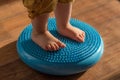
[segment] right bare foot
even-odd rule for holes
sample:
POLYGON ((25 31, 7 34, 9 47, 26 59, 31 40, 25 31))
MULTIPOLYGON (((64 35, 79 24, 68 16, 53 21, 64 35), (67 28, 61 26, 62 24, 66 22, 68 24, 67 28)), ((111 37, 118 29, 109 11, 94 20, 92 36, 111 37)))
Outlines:
POLYGON ((42 48, 45 50, 51 51, 55 51, 61 48, 65 47, 65 44, 63 43, 52 35, 49 31, 45 31, 44 33, 40 33, 36 34, 37 33, 32 32, 32 40, 42 48))

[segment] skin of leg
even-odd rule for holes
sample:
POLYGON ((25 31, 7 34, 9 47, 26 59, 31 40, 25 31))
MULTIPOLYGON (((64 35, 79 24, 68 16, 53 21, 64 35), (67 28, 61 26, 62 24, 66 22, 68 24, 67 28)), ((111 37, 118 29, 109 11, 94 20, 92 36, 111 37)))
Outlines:
POLYGON ((58 32, 62 35, 70 38, 79 42, 84 42, 85 32, 73 26, 69 23, 70 17, 71 19, 72 6, 72 2, 68 3, 58 3, 54 12, 55 12, 55 16, 57 21, 57 28, 58 32))
POLYGON ((47 30, 47 26, 49 15, 49 13, 45 13, 47 14, 44 14, 37 16, 31 20, 33 27, 32 35, 31 36, 33 41, 45 50, 52 51, 58 50, 60 47, 65 47, 65 44, 60 41, 56 38, 47 30))

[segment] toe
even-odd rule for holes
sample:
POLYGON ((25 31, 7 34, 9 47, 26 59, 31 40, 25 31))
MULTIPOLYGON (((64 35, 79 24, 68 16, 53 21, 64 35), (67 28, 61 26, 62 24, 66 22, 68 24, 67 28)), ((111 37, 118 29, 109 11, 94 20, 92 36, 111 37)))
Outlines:
POLYGON ((56 49, 54 43, 51 43, 51 51, 55 51, 56 49))
POLYGON ((82 41, 83 43, 84 41, 84 37, 83 35, 81 39, 82 41))
POLYGON ((46 47, 42 49, 49 50, 48 47, 49 46, 44 46, 46 47))
POLYGON ((54 45, 56 48, 57 51, 59 48, 58 44, 56 43, 54 45))
POLYGON ((84 43, 84 36, 83 35, 79 35, 82 43, 83 41, 84 43))
POLYGON ((55 43, 53 44, 54 48, 54 52, 55 51, 59 49, 59 46, 55 43))
POLYGON ((59 41, 55 42, 59 45, 57 46, 64 48, 66 45, 63 43, 59 41))
POLYGON ((47 46, 47 48, 50 52, 52 48, 50 44, 47 46))
POLYGON ((78 37, 83 38, 83 35, 81 34, 78 35, 80 36, 78 37))
POLYGON ((82 36, 85 37, 85 32, 84 33, 83 31, 82 36))
POLYGON ((77 37, 76 35, 76 40, 79 42, 83 42, 82 37, 83 36, 79 35, 77 37))
POLYGON ((83 38, 83 42, 85 38, 85 32, 82 33, 83 38))

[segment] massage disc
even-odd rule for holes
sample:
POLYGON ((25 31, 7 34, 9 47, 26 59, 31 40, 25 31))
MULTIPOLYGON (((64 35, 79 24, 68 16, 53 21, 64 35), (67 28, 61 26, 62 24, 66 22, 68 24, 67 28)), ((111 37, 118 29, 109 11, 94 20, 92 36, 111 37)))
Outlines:
POLYGON ((75 19, 71 19, 70 21, 71 25, 72 25, 84 31, 86 35, 85 38, 85 42, 78 42, 74 40, 68 38, 59 34, 56 29, 56 19, 54 18, 49 18, 48 21, 48 29, 52 35, 59 39, 61 41, 66 44, 66 47, 64 48, 62 48, 56 51, 46 51, 44 50, 32 41, 31 36, 32 28, 32 24, 29 24, 21 33, 18 39, 17 44, 17 49, 19 56, 24 63, 25 63, 32 68, 36 70, 47 74, 56 75, 70 75, 75 74, 80 72, 85 71, 91 67, 99 61, 103 53, 104 47, 103 41, 100 35, 97 31, 96 29, 95 29, 91 26, 81 21, 75 19))

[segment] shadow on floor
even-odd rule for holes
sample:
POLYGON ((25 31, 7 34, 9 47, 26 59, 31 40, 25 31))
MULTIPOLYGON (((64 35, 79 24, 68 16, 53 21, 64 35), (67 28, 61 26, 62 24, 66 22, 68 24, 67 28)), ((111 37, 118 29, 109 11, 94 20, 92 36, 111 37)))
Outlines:
POLYGON ((82 76, 85 72, 83 72, 78 74, 67 76, 56 76, 44 74, 34 70, 26 65, 27 64, 24 64, 18 56, 16 48, 16 41, 13 42, 1 48, 0 49, 0 73, 3 73, 1 74, 0 75, 0 79, 3 80, 76 80, 82 76))
MULTIPOLYGON (((45 74, 41 73, 37 71, 33 73, 33 75, 28 78, 29 77, 25 78, 25 80, 27 79, 28 80, 34 80, 35 79, 37 80, 41 79, 39 80, 79 80, 77 79, 84 75, 85 72, 82 72, 77 74, 66 76, 57 76, 45 74), (33 79, 30 79, 33 77, 34 75, 34 79, 33 79)), ((24 79, 23 79, 23 80, 24 80, 24 79)))

